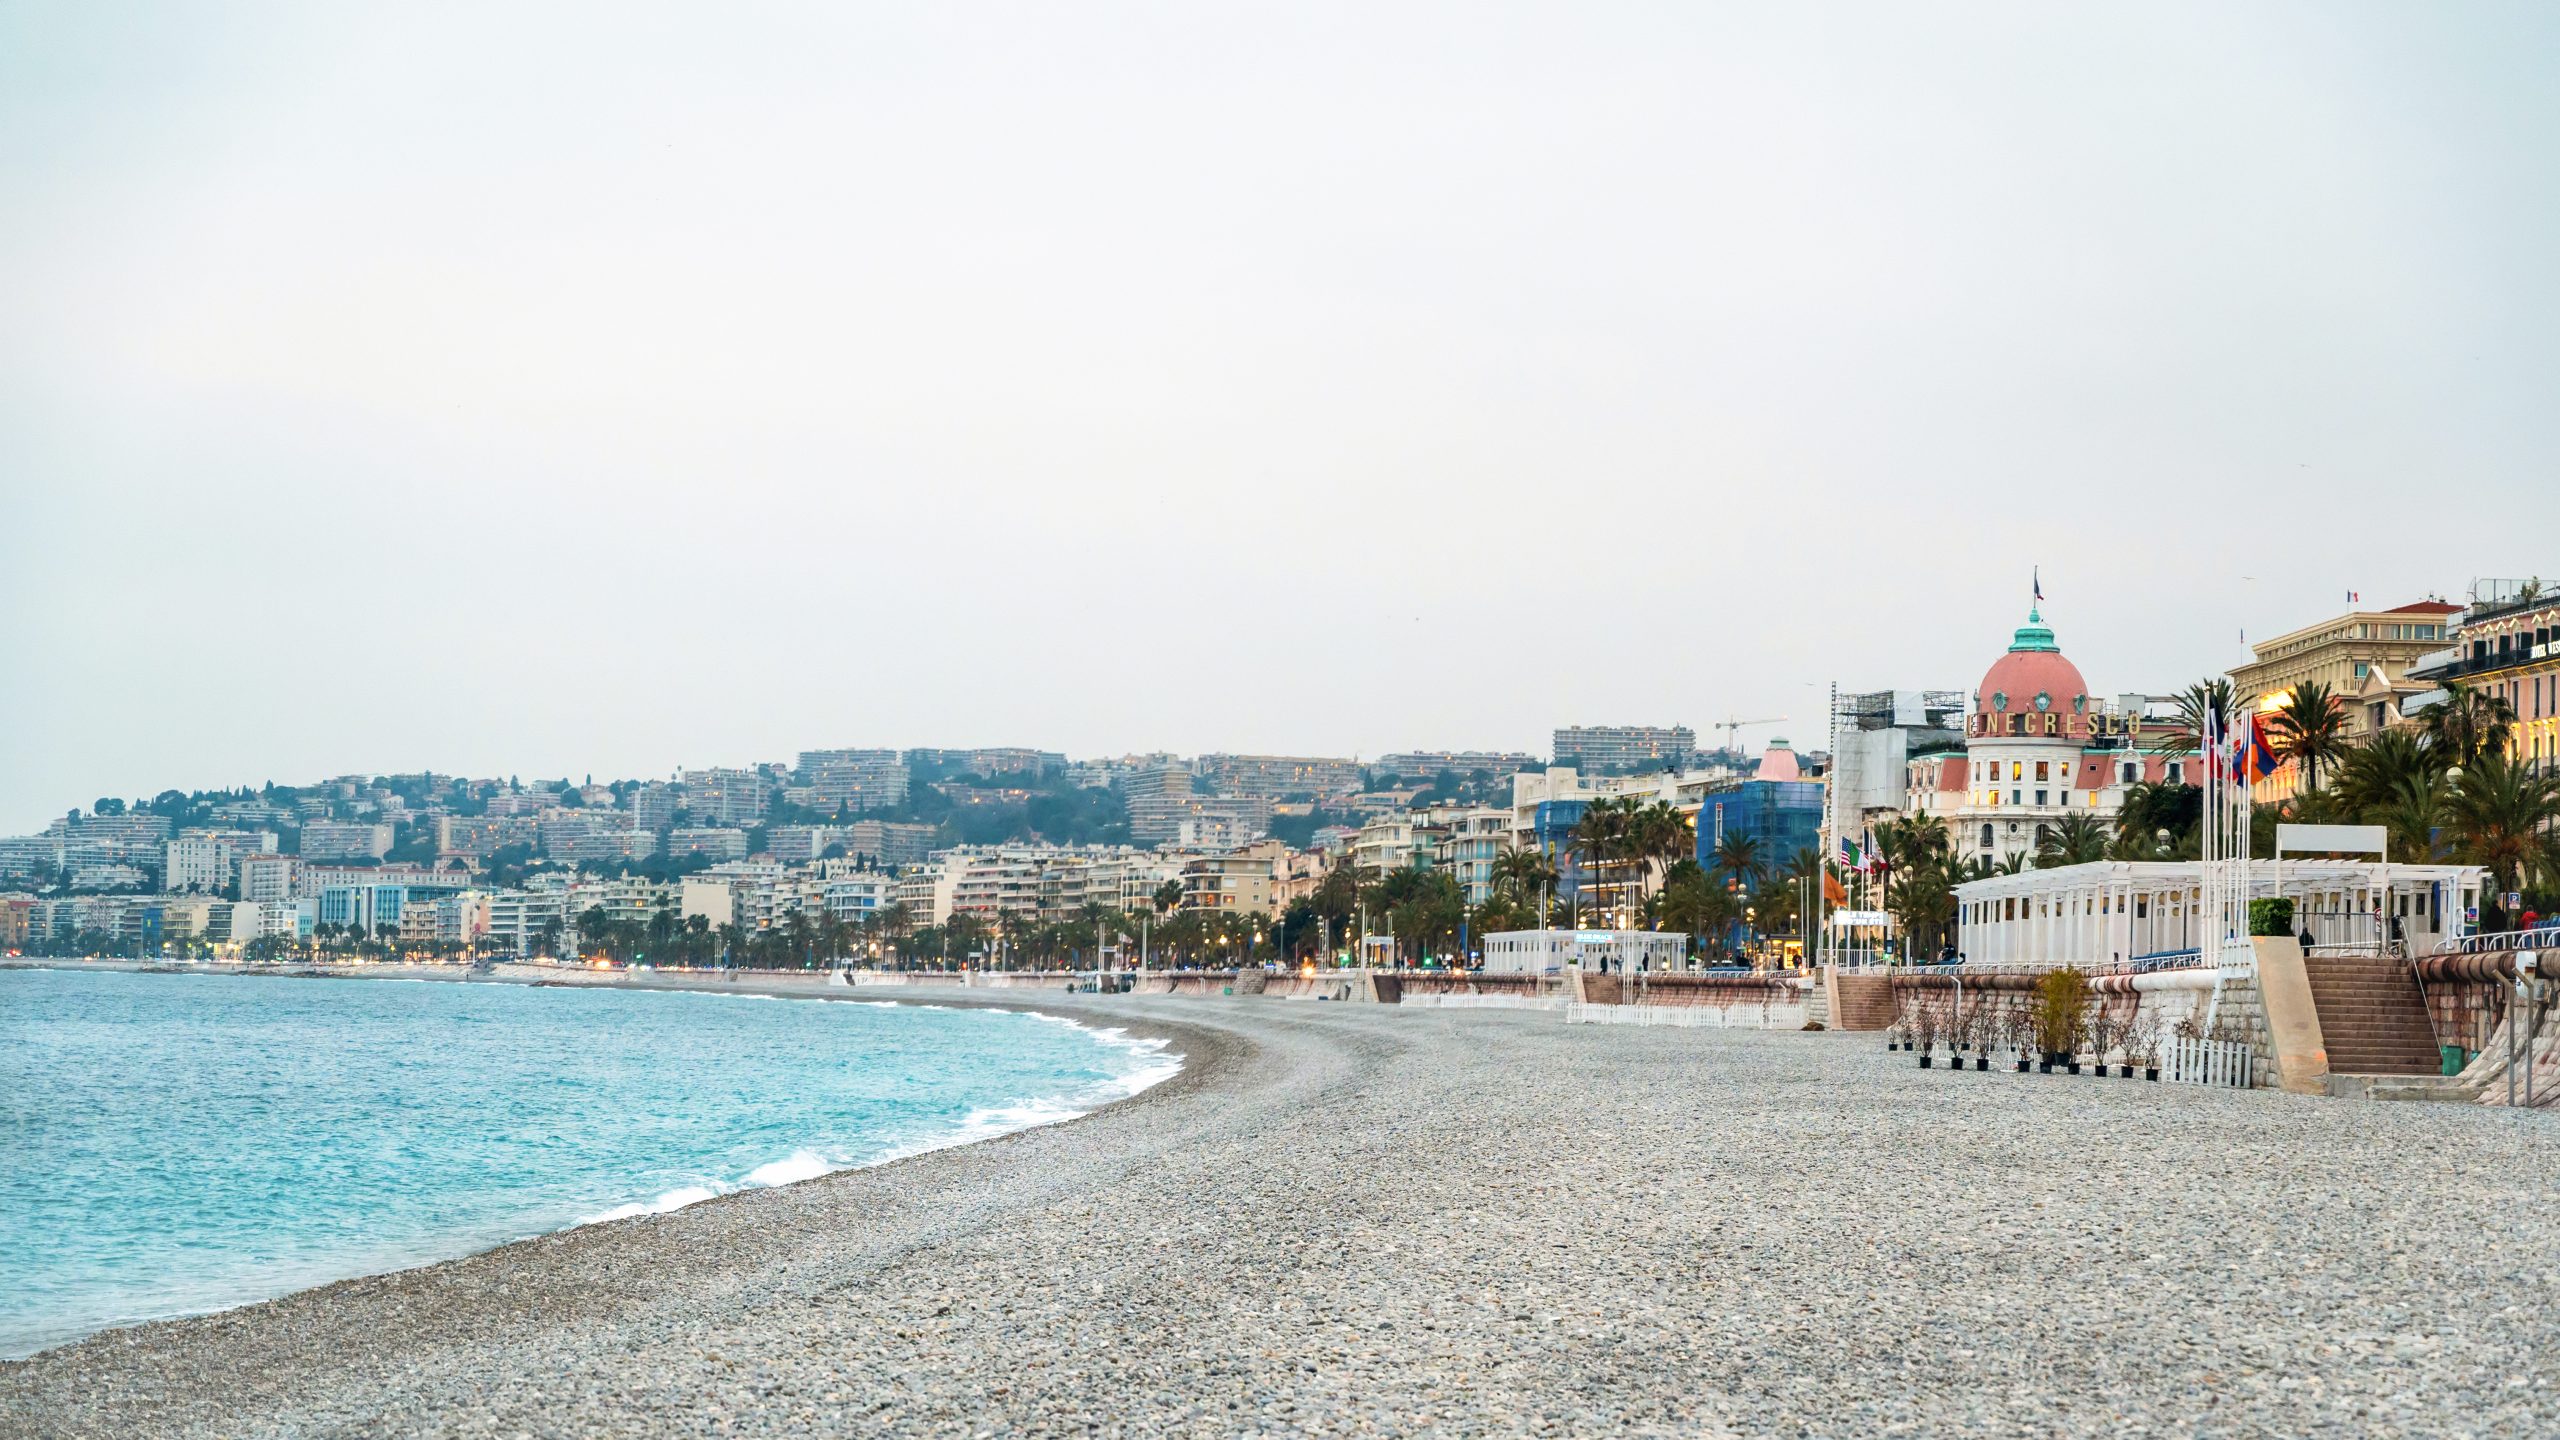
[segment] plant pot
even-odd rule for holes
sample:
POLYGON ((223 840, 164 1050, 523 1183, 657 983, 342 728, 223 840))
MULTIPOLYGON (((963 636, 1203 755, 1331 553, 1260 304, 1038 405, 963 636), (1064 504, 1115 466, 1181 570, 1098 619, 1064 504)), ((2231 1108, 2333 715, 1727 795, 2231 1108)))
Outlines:
POLYGON ((2135 1067, 2129 1064, 2122 1064, 2117 1067, 2117 1074, 2118 1078, 2132 1079, 2135 1067))
POLYGON ((2015 1063, 2016 1073, 2029 1073, 2031 1066, 2031 1062, 2022 1056, 2015 1063))
POLYGON ((1976 1056, 1974 1069, 1978 1072, 1987 1072, 1990 1066, 1990 1058, 1986 1055, 1976 1056))
POLYGON ((1919 1057, 1919 1067, 1924 1069, 1928 1068, 1932 1068, 1933 1055, 1924 1054, 1919 1057))
POLYGON ((2144 1075, 2145 1080, 2156 1082, 2159 1078, 2159 1071, 2157 1067, 2146 1067, 2144 1075))
POLYGON ((2077 1061, 2068 1061, 2065 1066, 2068 1074, 2076 1076, 2083 1073, 2083 1065, 2077 1061))
POLYGON ((2038 1064, 2039 1073, 2050 1074, 2054 1071, 2054 1064, 2050 1061, 2040 1061, 2038 1064))

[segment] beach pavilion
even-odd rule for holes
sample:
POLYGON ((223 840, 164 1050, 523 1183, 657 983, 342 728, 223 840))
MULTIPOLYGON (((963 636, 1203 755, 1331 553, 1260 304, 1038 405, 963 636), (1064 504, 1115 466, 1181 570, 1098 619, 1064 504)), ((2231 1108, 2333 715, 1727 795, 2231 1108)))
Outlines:
MULTIPOLYGON (((2171 963, 2201 955, 2207 942, 2202 863, 2186 862, 2104 862, 2036 869, 1969 882, 1957 888, 1958 948, 1969 963, 2087 967, 2119 962, 2171 963)), ((2289 897, 2295 901, 2294 930, 2309 930, 2315 946, 2376 946, 2397 935, 2409 955, 2428 953, 2439 941, 2465 933, 2485 876, 2480 867, 2310 859, 2248 861, 2251 898, 2289 897)))

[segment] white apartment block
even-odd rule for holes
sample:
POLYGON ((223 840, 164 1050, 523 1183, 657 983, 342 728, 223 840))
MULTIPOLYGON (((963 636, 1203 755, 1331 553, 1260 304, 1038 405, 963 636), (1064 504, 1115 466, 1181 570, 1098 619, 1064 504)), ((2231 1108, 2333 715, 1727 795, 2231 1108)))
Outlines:
POLYGON ((537 949, 542 931, 549 922, 559 921, 565 933, 570 931, 569 894, 564 890, 518 890, 497 892, 490 897, 488 935, 510 942, 517 956, 531 955, 537 949))
POLYGON ((717 768, 683 771, 687 808, 697 820, 707 820, 719 825, 751 824, 765 815, 773 788, 771 778, 760 769, 717 768))
POLYGON ((716 863, 744 860, 748 852, 747 834, 740 829, 717 827, 678 827, 667 832, 665 853, 673 859, 699 855, 709 857, 716 863))
POLYGON ((1627 772, 1685 768, 1695 748, 1695 734, 1688 726, 1638 726, 1561 727, 1552 733, 1552 757, 1554 766, 1596 772, 1627 772))
POLYGON ((800 784, 814 792, 824 805, 839 805, 854 811, 888 808, 904 802, 910 786, 910 770, 898 751, 881 749, 842 749, 802 752, 795 773, 800 784))
POLYGON ((300 833, 299 854, 305 862, 362 858, 381 858, 394 843, 394 831, 391 825, 312 820, 305 823, 300 833))
POLYGON ((1268 799, 1302 796, 1321 797, 1352 794, 1362 789, 1362 768, 1355 759, 1325 757, 1213 754, 1200 756, 1193 768, 1198 777, 1208 780, 1220 794, 1257 796, 1268 799))
POLYGON ((268 853, 240 857, 237 866, 240 901, 262 903, 287 901, 296 895, 296 879, 299 863, 295 857, 268 853))

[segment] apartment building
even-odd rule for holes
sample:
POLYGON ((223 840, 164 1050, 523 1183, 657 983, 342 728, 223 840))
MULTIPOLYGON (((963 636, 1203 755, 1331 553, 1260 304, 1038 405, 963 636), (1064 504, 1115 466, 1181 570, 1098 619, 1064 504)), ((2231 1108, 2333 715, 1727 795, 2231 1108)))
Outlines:
POLYGON ((1207 781, 1221 795, 1259 797, 1274 800, 1298 797, 1324 797, 1355 793, 1362 788, 1362 769, 1356 760, 1341 758, 1262 755, 1212 754, 1199 757, 1193 768, 1196 777, 1207 781))
POLYGON ((1279 907, 1277 897, 1282 870, 1292 853, 1283 841, 1267 839, 1246 846, 1193 858, 1182 867, 1180 878, 1183 889, 1182 908, 1226 914, 1277 914, 1279 907))
POLYGON ((1482 772, 1499 779, 1518 772, 1542 769, 1546 763, 1542 758, 1521 752, 1453 751, 1417 751, 1382 754, 1372 769, 1405 780, 1429 781, 1445 770, 1463 777, 1482 772))
POLYGON ((299 863, 295 857, 271 853, 242 856, 237 863, 239 898, 245 902, 275 902, 289 900, 296 895, 296 879, 299 863))
POLYGON ((189 829, 165 843, 162 889, 173 892, 219 892, 234 883, 238 861, 244 856, 272 852, 279 842, 275 832, 201 829, 189 829))
POLYGON ((311 862, 383 857, 394 843, 394 827, 387 824, 331 821, 315 819, 305 822, 300 833, 298 851, 303 860, 311 862))
POLYGON ((1695 749, 1695 734, 1688 726, 1632 726, 1561 727, 1552 733, 1552 765, 1598 774, 1625 774, 1685 767, 1695 749))
MULTIPOLYGON (((706 855, 716 863, 744 860, 748 854, 748 838, 744 830, 722 827, 677 827, 666 832, 665 852, 671 859, 706 855)), ((776 860, 787 860, 792 857, 777 855, 776 860)))
MULTIPOLYGON (((2435 682, 2410 674, 2420 661, 2447 648, 2449 628, 2461 607, 2431 598, 2387 609, 2355 610, 2252 645, 2253 660, 2230 671, 2235 697, 2244 707, 2263 712, 2282 708, 2297 687, 2314 681, 2324 686, 2340 705, 2350 740, 2360 741, 2401 721, 2408 702, 2435 689, 2435 682)), ((2254 788, 2258 799, 2286 799, 2299 792, 2301 776, 2290 762, 2254 788)))
POLYGON ((511 815, 456 816, 447 814, 436 817, 434 823, 438 855, 478 861, 512 845, 538 845, 541 840, 540 825, 534 817, 511 815))
POLYGON ((771 778, 762 769, 714 768, 682 771, 686 809, 699 821, 709 821, 722 826, 751 825, 761 820, 768 810, 773 789, 771 778))
POLYGON ((509 943, 517 957, 535 954, 544 929, 556 920, 566 932, 569 924, 568 895, 565 888, 501 891, 491 895, 489 936, 509 943))
POLYGON ((933 825, 869 820, 858 820, 834 828, 849 857, 869 859, 876 866, 897 869, 923 861, 938 842, 938 831, 933 825))
POLYGON ((1129 795, 1127 803, 1133 842, 1149 846, 1176 846, 1192 849, 1228 849, 1247 844, 1268 834, 1273 802, 1262 796, 1201 796, 1184 793, 1129 795))
MULTIPOLYGON (((2505 701, 2516 718, 2508 736, 2509 755, 2544 768, 2560 761, 2560 591, 2546 589, 2539 581, 2475 580, 2468 605, 2449 625, 2451 643, 2413 667, 2417 678, 2435 687, 2451 680, 2505 701)), ((2413 711, 2440 697, 2440 692, 2410 704, 2413 711)))
POLYGON ((1036 777, 1064 770, 1068 759, 1061 753, 1018 747, 982 747, 967 749, 909 749, 903 757, 910 766, 935 766, 951 772, 993 777, 1017 775, 1036 777))
POLYGON ((794 772, 799 785, 811 791, 826 806, 840 806, 853 812, 891 808, 906 801, 912 774, 899 751, 887 749, 841 749, 802 752, 794 772))

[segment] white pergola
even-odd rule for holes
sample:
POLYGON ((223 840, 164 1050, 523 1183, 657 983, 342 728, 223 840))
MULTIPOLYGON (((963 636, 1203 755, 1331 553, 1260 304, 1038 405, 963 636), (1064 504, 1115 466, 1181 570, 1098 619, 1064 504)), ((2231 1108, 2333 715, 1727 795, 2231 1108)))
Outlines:
POLYGON ((1483 969, 1488 973, 1552 974, 1571 964, 1595 972, 1605 968, 1613 973, 1676 970, 1686 952, 1686 932, 1550 929, 1492 933, 1483 938, 1483 969))
MULTIPOLYGON (((2210 942, 2200 862, 2100 862, 1991 877, 1958 886, 1958 949, 1969 963, 2096 966, 2122 961, 2156 960, 2197 953, 2210 942)), ((2309 927, 2317 941, 2384 938, 2396 919, 2409 954, 2425 953, 2440 940, 2466 933, 2465 914, 2476 904, 2485 874, 2479 867, 2301 859, 2248 861, 2251 898, 2293 897, 2297 928, 2309 927)))

